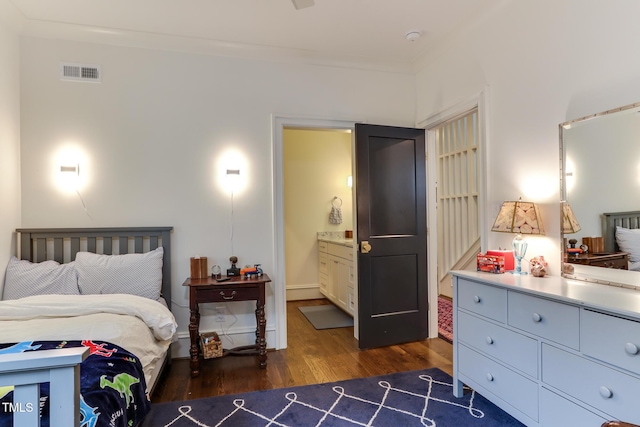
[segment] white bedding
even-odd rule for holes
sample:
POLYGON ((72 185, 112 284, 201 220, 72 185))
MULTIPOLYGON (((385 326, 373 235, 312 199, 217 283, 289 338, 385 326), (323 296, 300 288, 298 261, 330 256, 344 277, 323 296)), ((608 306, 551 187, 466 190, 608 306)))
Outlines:
POLYGON ((30 340, 81 340, 85 339, 107 341, 122 347, 138 356, 144 368, 145 377, 149 389, 156 380, 154 372, 155 365, 163 359, 171 343, 176 337, 177 326, 173 315, 162 303, 145 298, 126 294, 110 294, 108 295, 41 295, 14 300, 0 301, 0 342, 9 343, 30 340))

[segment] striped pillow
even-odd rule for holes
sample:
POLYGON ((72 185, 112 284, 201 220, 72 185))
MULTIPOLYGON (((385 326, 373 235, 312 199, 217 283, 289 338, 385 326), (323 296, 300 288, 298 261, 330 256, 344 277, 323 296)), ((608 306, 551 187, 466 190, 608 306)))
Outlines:
POLYGON ((80 293, 78 287, 78 274, 76 269, 74 263, 63 264, 50 260, 38 263, 34 263, 24 260, 19 260, 14 256, 10 260, 6 270, 5 283, 2 298, 4 300, 17 299, 35 295, 52 294, 77 295, 80 293))
POLYGON ((156 300, 160 298, 162 282, 163 248, 159 247, 155 250, 142 254, 102 255, 86 252, 78 252, 75 261, 78 272, 78 284, 81 294, 132 294, 156 300))

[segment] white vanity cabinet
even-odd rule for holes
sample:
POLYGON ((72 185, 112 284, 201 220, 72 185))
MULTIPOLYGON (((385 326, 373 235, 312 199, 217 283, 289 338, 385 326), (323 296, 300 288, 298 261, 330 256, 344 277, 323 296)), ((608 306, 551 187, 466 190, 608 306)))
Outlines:
POLYGON ((318 240, 319 254, 319 272, 320 292, 335 304, 349 314, 353 315, 355 306, 354 293, 354 283, 355 277, 353 257, 353 245, 348 243, 318 240))
POLYGON ((454 395, 462 396, 464 384, 469 386, 528 426, 599 426, 607 420, 620 420, 640 424, 640 292, 635 290, 553 277, 538 278, 508 274, 491 274, 479 272, 454 271, 454 395))

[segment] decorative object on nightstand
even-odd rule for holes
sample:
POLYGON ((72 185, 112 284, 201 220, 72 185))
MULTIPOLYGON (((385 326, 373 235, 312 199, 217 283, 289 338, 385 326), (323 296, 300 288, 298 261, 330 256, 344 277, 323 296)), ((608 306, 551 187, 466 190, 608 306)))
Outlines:
POLYGON ((231 267, 227 270, 227 276, 239 276, 240 274, 240 270, 241 269, 237 268, 236 263, 238 262, 238 258, 235 256, 231 256, 229 259, 231 263, 231 267))
POLYGON ((544 229, 541 216, 538 208, 533 202, 524 202, 520 199, 517 201, 505 201, 502 205, 492 228, 492 231, 500 232, 517 233, 512 242, 516 265, 513 274, 527 274, 527 271, 523 272, 521 268, 521 261, 525 256, 528 244, 521 234, 544 235, 544 229))
POLYGON ((207 257, 190 257, 190 270, 191 278, 197 279, 206 278, 208 275, 208 262, 207 257))
POLYGON ((221 267, 217 264, 212 267, 212 278, 216 279, 221 278, 221 267))

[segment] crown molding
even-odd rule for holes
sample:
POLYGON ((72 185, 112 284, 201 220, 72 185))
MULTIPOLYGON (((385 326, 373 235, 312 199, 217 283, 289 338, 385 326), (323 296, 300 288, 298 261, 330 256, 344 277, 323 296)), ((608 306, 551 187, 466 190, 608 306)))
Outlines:
POLYGON ((3 26, 8 28, 16 33, 21 33, 23 29, 26 19, 22 13, 15 7, 11 1, 7 0, 0 0, 0 22, 3 26))
POLYGON ((196 54, 280 62, 292 62, 313 65, 387 72, 415 75, 413 63, 381 60, 376 58, 327 55, 308 50, 292 49, 215 40, 203 38, 178 36, 165 34, 125 30, 29 19, 24 19, 24 24, 21 32, 22 36, 65 40, 128 47, 162 50, 196 54))

